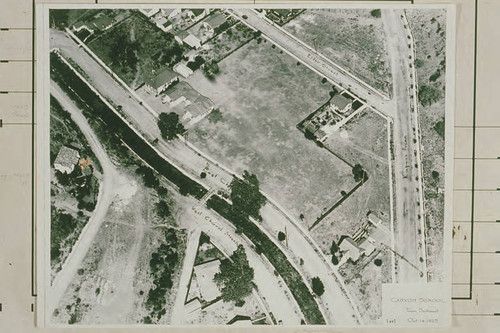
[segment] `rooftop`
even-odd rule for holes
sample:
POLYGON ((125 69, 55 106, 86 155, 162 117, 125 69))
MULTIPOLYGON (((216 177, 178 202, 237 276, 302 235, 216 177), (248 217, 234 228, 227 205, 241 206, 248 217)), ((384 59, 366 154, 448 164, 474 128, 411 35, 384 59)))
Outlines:
POLYGON ((187 98, 185 99, 192 102, 196 100, 200 95, 197 91, 190 86, 187 82, 183 81, 181 81, 166 91, 165 94, 169 96, 173 102, 179 98, 184 97, 187 98))
POLYGON ((196 16, 198 16, 204 13, 205 10, 202 8, 197 8, 195 9, 188 9, 196 16))
POLYGON ((113 19, 111 17, 104 15, 100 17, 93 20, 91 23, 93 25, 97 28, 99 29, 103 29, 113 23, 113 19))
POLYGON ((226 19, 224 15, 220 13, 217 13, 212 15, 202 22, 207 24, 213 29, 215 29, 226 22, 226 19))
POLYGON ((157 75, 152 74, 149 78, 145 79, 146 84, 154 88, 155 89, 157 89, 167 83, 170 82, 175 79, 178 75, 174 72, 168 68, 166 68, 161 71, 159 71, 157 75))
POLYGON ((330 104, 335 105, 338 109, 342 110, 343 109, 347 106, 352 103, 352 100, 341 95, 335 95, 330 102, 330 104))
POLYGON ((75 166, 79 161, 80 154, 77 150, 64 146, 62 146, 54 162, 54 164, 58 164, 70 168, 75 166))

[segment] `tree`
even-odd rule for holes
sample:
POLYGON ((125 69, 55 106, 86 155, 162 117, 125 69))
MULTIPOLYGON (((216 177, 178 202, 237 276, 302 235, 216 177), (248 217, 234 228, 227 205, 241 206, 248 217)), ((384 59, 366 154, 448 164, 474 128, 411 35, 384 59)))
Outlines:
POLYGON ((166 201, 162 200, 160 200, 156 205, 156 211, 157 215, 161 218, 165 218, 169 216, 170 216, 170 210, 168 205, 166 201))
POLYGON ((221 111, 217 108, 214 108, 207 117, 210 123, 216 123, 223 119, 221 111))
POLYGON ((56 27, 62 29, 66 26, 67 26, 68 16, 69 10, 63 9, 51 9, 49 12, 49 20, 51 23, 51 27, 56 27))
POLYGON ((440 99, 441 98, 441 94, 439 90, 431 86, 421 85, 418 92, 418 97, 420 101, 420 103, 424 106, 428 106, 434 103, 440 99))
POLYGON ((230 257, 232 260, 226 259, 222 260, 219 266, 220 271, 214 275, 214 281, 220 289, 222 298, 225 302, 234 301, 241 305, 241 301, 252 292, 253 286, 254 270, 249 265, 245 251, 242 245, 240 244, 230 257))
POLYGON ((368 176, 366 172, 362 167, 360 164, 356 164, 352 169, 353 177, 354 175, 354 180, 357 182, 363 181, 364 183, 368 178, 368 176))
POLYGON ((321 296, 324 292, 324 286, 322 282, 319 277, 314 277, 312 280, 312 289, 315 294, 319 296, 321 296))
POLYGON ((381 17, 381 10, 379 9, 374 9, 376 10, 372 10, 370 13, 372 17, 379 18, 381 17))
POLYGON ((169 141, 175 138, 178 134, 182 134, 185 130, 184 126, 179 122, 179 115, 174 112, 168 113, 161 113, 158 120, 158 126, 161 132, 161 134, 164 139, 169 141))
POLYGON ((230 185, 231 191, 231 198, 235 212, 241 213, 246 217, 250 216, 262 221, 260 214, 260 208, 265 204, 265 197, 260 192, 258 179, 254 174, 250 174, 248 171, 244 171, 243 178, 242 180, 234 177, 230 185))
POLYGON ((339 261, 335 254, 333 254, 332 257, 332 264, 334 265, 338 265, 339 261))
POLYGON ((331 254, 335 254, 339 249, 338 246, 335 241, 332 241, 332 244, 330 248, 330 252, 331 254))
POLYGON ((201 172, 200 174, 200 178, 204 179, 204 177, 205 179, 207 175, 206 172, 201 172))
POLYGON ((286 238, 286 236, 284 232, 280 231, 278 233, 278 240, 280 241, 284 241, 286 238))
POLYGON ((375 258, 374 263, 376 266, 381 266, 382 264, 382 260, 380 259, 376 259, 375 258))

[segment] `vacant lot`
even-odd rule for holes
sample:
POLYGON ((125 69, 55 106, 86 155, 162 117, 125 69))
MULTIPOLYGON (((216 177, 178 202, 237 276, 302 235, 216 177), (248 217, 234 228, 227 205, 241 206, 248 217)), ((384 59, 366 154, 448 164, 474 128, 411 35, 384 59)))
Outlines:
POLYGON ((152 23, 140 14, 134 12, 131 16, 117 24, 96 38, 93 38, 88 45, 117 75, 133 88, 144 82, 145 77, 152 75, 153 71, 159 70, 167 66, 171 66, 180 60, 185 49, 177 43, 171 34, 163 32, 152 23))
POLYGON ((268 43, 253 41, 234 53, 219 64, 220 72, 214 81, 208 81, 199 71, 189 79, 190 84, 202 94, 211 98, 220 108, 222 119, 212 124, 207 118, 198 123, 197 127, 190 130, 189 139, 199 147, 227 166, 241 174, 245 169, 256 174, 261 183, 261 188, 268 193, 296 216, 304 213, 306 224, 311 223, 326 209, 341 196, 340 191, 354 187, 354 180, 351 174, 351 168, 305 137, 296 127, 297 123, 329 99, 330 86, 321 84, 321 78, 285 54, 282 54, 268 43))
POLYGON ((253 30, 242 23, 237 23, 229 29, 210 40, 205 44, 199 54, 207 61, 213 60, 217 62, 223 59, 253 38, 253 30))
POLYGON ((351 235, 367 221, 367 213, 372 210, 377 216, 381 218, 385 226, 389 228, 389 174, 387 157, 388 153, 387 144, 387 120, 370 110, 364 110, 360 115, 356 116, 325 141, 326 146, 352 164, 361 164, 368 174, 368 180, 310 232, 325 253, 329 253, 332 240, 344 235, 351 235))
POLYGON ((445 173, 444 162, 445 143, 444 139, 445 99, 445 53, 446 15, 443 10, 434 10, 418 11, 408 10, 407 16, 416 41, 416 60, 415 64, 419 87, 419 107, 421 130, 421 143, 424 148, 422 152, 424 185, 424 200, 426 216, 426 227, 429 235, 426 242, 428 252, 429 270, 436 282, 442 278, 442 249, 444 210, 444 183, 445 173), (427 93, 422 96, 422 87, 427 87, 427 93))
POLYGON ((378 89, 387 93, 391 92, 390 75, 387 55, 384 44, 384 33, 381 19, 373 16, 370 10, 336 9, 308 9, 296 18, 285 24, 283 28, 319 51, 327 57, 342 66, 361 79, 378 89))
POLYGON ((356 264, 348 262, 341 267, 340 272, 344 277, 347 288, 357 301, 358 308, 365 324, 381 324, 379 321, 382 315, 382 283, 391 283, 391 273, 390 250, 383 248, 380 250, 376 250, 370 256, 360 258, 356 264), (381 260, 381 265, 377 266, 374 260, 381 260))

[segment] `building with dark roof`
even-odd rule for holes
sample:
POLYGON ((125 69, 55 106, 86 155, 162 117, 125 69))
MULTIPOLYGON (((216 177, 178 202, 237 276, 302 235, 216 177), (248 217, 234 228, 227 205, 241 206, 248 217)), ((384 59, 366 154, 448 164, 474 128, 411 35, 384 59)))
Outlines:
POLYGON ((344 113, 350 110, 353 101, 350 99, 341 95, 336 95, 331 99, 330 104, 331 108, 335 111, 337 111, 341 113, 344 113))
POLYGON ((174 72, 168 68, 165 68, 157 73, 156 75, 154 74, 149 77, 145 79, 146 86, 153 90, 157 94, 159 94, 166 89, 175 82, 179 81, 178 80, 178 75, 174 72))
POLYGON ((226 23, 226 17, 221 13, 217 13, 210 16, 202 22, 203 26, 207 29, 214 31, 219 27, 225 23, 226 23))

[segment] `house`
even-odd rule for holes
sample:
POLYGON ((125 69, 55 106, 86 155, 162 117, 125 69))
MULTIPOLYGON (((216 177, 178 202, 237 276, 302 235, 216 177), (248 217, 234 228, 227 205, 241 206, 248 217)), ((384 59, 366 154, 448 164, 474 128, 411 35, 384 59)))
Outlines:
POLYGON ((156 75, 152 75, 146 79, 145 78, 145 83, 147 87, 153 90, 156 94, 160 94, 162 92, 174 83, 178 81, 178 75, 174 72, 168 68, 166 68, 160 71, 156 75))
POLYGON ((220 296, 220 291, 216 284, 213 280, 215 275, 219 270, 220 260, 215 260, 194 266, 193 270, 199 289, 202 298, 207 302, 214 300, 220 296))
POLYGON ((368 220, 373 224, 377 226, 382 224, 382 220, 376 215, 372 212, 369 212, 367 216, 368 220))
POLYGON ((206 19, 202 22, 203 27, 212 33, 216 33, 217 32, 217 28, 221 27, 225 22, 226 24, 226 19, 224 15, 221 13, 217 13, 212 15, 206 19))
POLYGON ((339 249, 341 253, 343 253, 342 259, 345 259, 342 261, 347 261, 347 259, 351 259, 354 263, 358 260, 362 253, 359 248, 357 243, 351 238, 347 236, 341 238, 339 245, 339 249))
POLYGON ((183 45, 184 41, 185 38, 189 36, 189 32, 188 32, 184 30, 180 30, 174 35, 174 39, 180 44, 183 45))
POLYGON ((163 8, 165 9, 161 9, 161 15, 166 18, 171 19, 181 13, 181 9, 179 8, 163 8))
POLYGON ((350 110, 352 106, 352 100, 341 95, 336 95, 331 99, 330 104, 330 106, 332 110, 340 113, 344 113, 350 110))
POLYGON ((182 81, 170 88, 165 92, 165 96, 163 99, 164 102, 168 102, 171 107, 176 106, 184 102, 186 106, 192 103, 197 100, 200 95, 197 91, 190 86, 187 82, 182 81))
POLYGON ((97 30, 104 31, 112 27, 114 22, 114 20, 110 17, 106 15, 104 15, 97 18, 90 22, 90 26, 93 27, 95 27, 97 30))
POLYGON ((79 32, 84 29, 90 32, 91 33, 95 32, 94 31, 93 29, 88 27, 84 22, 80 21, 79 21, 75 23, 72 28, 73 28, 73 31, 78 32, 79 32))
POLYGON ((185 78, 187 78, 191 75, 193 74, 193 70, 192 70, 184 64, 183 63, 179 63, 175 65, 174 64, 173 70, 185 78))
POLYGON ((293 13, 294 12, 290 9, 271 9, 270 11, 280 18, 281 19, 286 19, 292 15, 293 13))
POLYGON ((172 22, 166 18, 164 17, 160 17, 156 22, 157 27, 161 29, 162 31, 167 32, 171 30, 173 26, 172 22))
POLYGON ((204 16, 209 14, 209 10, 207 9, 201 8, 198 8, 194 9, 185 9, 184 11, 187 15, 192 21, 197 21, 203 17, 204 16))
POLYGON ((364 255, 368 256, 374 252, 376 248, 375 247, 372 243, 375 240, 371 239, 372 242, 369 241, 369 236, 368 238, 364 238, 358 243, 359 245, 359 247, 362 251, 364 255))
POLYGON ((139 10, 142 14, 149 18, 150 18, 155 15, 159 12, 160 12, 160 10, 159 8, 153 9, 146 9, 144 8, 139 10))
POLYGON ((62 146, 59 152, 54 161, 54 168, 62 173, 66 173, 67 174, 71 173, 74 169, 75 165, 79 162, 80 156, 79 152, 77 150, 64 146, 62 146))
POLYGON ((188 105, 184 109, 184 114, 181 118, 182 122, 197 121, 201 119, 212 111, 214 106, 210 99, 204 96, 199 96, 195 101, 188 105))
POLYGON ((195 36, 191 34, 188 35, 188 36, 183 39, 183 42, 192 48, 197 49, 201 47, 201 40, 199 39, 195 36))

